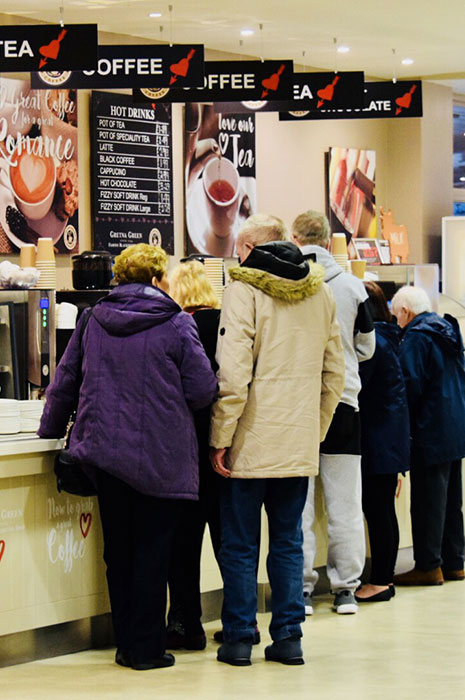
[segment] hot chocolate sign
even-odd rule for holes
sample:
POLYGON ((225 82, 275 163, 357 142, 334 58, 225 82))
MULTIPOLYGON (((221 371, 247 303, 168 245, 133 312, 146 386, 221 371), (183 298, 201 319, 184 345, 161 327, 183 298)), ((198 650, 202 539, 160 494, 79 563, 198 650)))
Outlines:
POLYGON ((29 81, 0 79, 0 254, 14 252, 26 243, 36 244, 40 236, 52 237, 57 252, 72 253, 77 249, 78 169, 77 162, 77 104, 75 91, 65 90, 31 90, 29 81))

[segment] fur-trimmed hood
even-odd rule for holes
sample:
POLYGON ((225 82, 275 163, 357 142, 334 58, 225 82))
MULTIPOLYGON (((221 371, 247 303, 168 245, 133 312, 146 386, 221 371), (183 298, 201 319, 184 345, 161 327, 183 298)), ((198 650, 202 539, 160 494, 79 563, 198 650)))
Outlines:
POLYGON ((312 264, 311 268, 304 259, 298 247, 287 241, 276 241, 256 246, 244 262, 239 266, 228 269, 232 280, 240 281, 259 289, 269 296, 291 304, 299 302, 315 294, 319 289, 324 279, 324 269, 321 265, 312 264))
POLYGON ((312 264, 308 274, 303 279, 297 280, 286 279, 269 273, 262 270, 237 266, 230 268, 228 272, 231 279, 243 282, 261 290, 266 294, 287 303, 297 303, 315 294, 320 288, 324 280, 325 271, 321 265, 316 264, 312 264))

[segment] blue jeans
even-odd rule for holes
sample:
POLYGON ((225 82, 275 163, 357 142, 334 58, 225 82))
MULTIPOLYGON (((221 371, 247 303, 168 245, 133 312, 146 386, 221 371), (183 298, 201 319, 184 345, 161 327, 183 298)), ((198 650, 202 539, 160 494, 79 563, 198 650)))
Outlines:
POLYGON ((268 516, 269 530, 269 551, 267 559, 267 570, 272 592, 270 633, 273 640, 278 641, 293 636, 302 637, 301 624, 305 619, 305 609, 303 599, 303 541, 301 519, 308 488, 308 478, 295 477, 276 479, 224 479, 221 492, 221 514, 222 538, 220 557, 224 586, 224 596, 222 618, 225 641, 253 640, 257 608, 257 564, 259 553, 259 537, 262 505, 264 504, 268 516))

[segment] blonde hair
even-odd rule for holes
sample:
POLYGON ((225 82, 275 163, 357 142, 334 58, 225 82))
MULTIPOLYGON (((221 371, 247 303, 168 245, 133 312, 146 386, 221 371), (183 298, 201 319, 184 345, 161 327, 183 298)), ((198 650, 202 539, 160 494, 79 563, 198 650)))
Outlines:
POLYGON ((168 254, 159 246, 153 246, 143 243, 130 246, 124 250, 116 257, 113 269, 115 280, 118 284, 133 283, 151 284, 154 276, 159 282, 166 275, 168 264, 168 254))
POLYGON ((273 241, 283 241, 288 240, 288 234, 287 229, 283 221, 277 217, 263 214, 256 214, 251 216, 247 219, 238 236, 242 241, 246 241, 255 246, 267 243, 273 241))
POLYGON ((170 277, 170 295, 183 309, 188 308, 202 307, 219 308, 219 300, 207 275, 203 264, 197 260, 190 260, 176 266, 170 277))
POLYGON ((325 215, 315 210, 309 210, 298 216, 294 221, 292 225, 292 233, 295 239, 302 245, 306 245, 310 244, 317 245, 324 247, 328 244, 331 234, 329 222, 325 215))

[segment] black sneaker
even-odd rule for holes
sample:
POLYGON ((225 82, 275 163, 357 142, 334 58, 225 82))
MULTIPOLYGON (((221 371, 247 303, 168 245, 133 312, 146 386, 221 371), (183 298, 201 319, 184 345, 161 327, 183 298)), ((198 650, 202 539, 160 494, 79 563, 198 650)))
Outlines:
POLYGON ((265 648, 265 659, 268 661, 273 661, 288 665, 303 665, 305 662, 303 656, 303 652, 300 637, 289 637, 289 638, 275 642, 265 648))
POLYGON ((236 642, 225 642, 219 647, 216 660, 236 666, 247 666, 251 665, 251 659, 252 645, 249 641, 240 640, 236 642))

